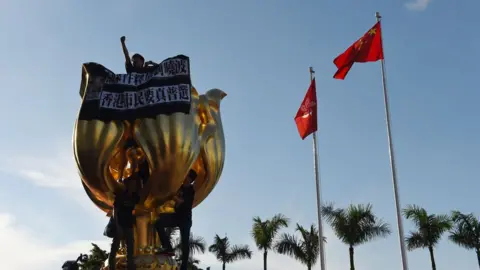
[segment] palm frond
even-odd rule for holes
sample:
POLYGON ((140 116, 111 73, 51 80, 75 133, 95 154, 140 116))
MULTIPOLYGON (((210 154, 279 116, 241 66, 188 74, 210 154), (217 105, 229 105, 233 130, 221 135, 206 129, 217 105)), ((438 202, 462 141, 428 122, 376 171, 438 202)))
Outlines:
POLYGON ((253 222, 251 234, 258 249, 264 249, 267 247, 268 243, 268 226, 267 222, 263 221, 258 216, 253 218, 253 222))
MULTIPOLYGON (((300 233, 302 237, 303 240, 308 240, 309 236, 310 236, 308 231, 302 226, 297 223, 296 226, 296 231, 300 233)), ((304 243, 307 241, 303 241, 304 243)))
POLYGON ((80 258, 79 263, 79 267, 80 265, 82 269, 100 269, 103 265, 108 256, 110 254, 100 248, 96 244, 92 243, 92 248, 90 251, 90 255, 85 255, 80 258))
POLYGON ((278 232, 280 229, 288 227, 290 219, 285 216, 281 214, 276 214, 270 221, 268 225, 269 229, 269 230, 274 237, 278 232))
POLYGON ((425 209, 420 207, 416 205, 406 205, 408 206, 404 209, 402 211, 405 218, 411 220, 417 227, 421 227, 422 222, 423 223, 427 223, 428 217, 428 215, 425 209))
POLYGON ((423 237, 419 232, 410 232, 410 235, 406 237, 405 242, 406 240, 407 249, 410 251, 420 248, 425 248, 429 246, 423 237))
POLYGON ((253 222, 251 234, 253 238, 258 249, 263 250, 267 250, 271 249, 276 236, 278 232, 281 228, 288 227, 289 219, 281 214, 276 214, 272 219, 263 221, 258 216, 253 218, 253 222))
POLYGON ((452 229, 453 224, 449 216, 445 215, 430 215, 429 218, 429 226, 428 233, 430 240, 430 242, 431 246, 435 246, 440 240, 442 236, 445 232, 447 232, 452 229))
POLYGON ((390 225, 386 223, 385 223, 381 220, 374 219, 374 221, 366 226, 363 227, 364 237, 362 237, 365 243, 379 237, 385 238, 391 234, 390 225))
POLYGON ((376 217, 373 212, 371 204, 367 204, 349 205, 349 207, 345 209, 339 208, 335 209, 332 203, 322 208, 322 214, 331 226, 336 236, 343 242, 348 245, 355 246, 365 243, 379 237, 386 237, 391 233, 389 225, 376 217))
MULTIPOLYGON (((201 253, 201 254, 205 253, 207 244, 204 238, 199 236, 196 236, 191 233, 190 235, 189 244, 190 254, 192 254, 201 253)), ((174 246, 177 253, 181 255, 181 242, 180 238, 177 238, 177 239, 174 246)))
POLYGON ((454 243, 462 247, 469 249, 476 249, 480 248, 480 222, 472 213, 468 214, 464 214, 458 211, 452 211, 452 220, 455 226, 450 232, 449 239, 454 243))
POLYGON ((105 261, 108 257, 109 253, 104 250, 103 250, 97 245, 93 243, 91 243, 93 247, 91 250, 91 256, 101 261, 105 261))
POLYGON ((301 246, 303 245, 297 240, 296 236, 289 234, 285 233, 280 236, 280 237, 279 241, 275 244, 275 249, 279 254, 283 254, 289 256, 298 260, 302 262, 302 263, 306 261, 306 255, 303 251, 301 246))
POLYGON ((452 220, 457 227, 461 227, 466 229, 470 231, 474 231, 476 234, 480 234, 480 220, 472 213, 468 214, 464 214, 458 211, 453 211, 452 214, 452 220))
POLYGON ((441 215, 431 214, 429 215, 425 209, 415 205, 409 205, 403 211, 404 216, 409 219, 414 223, 418 230, 415 233, 416 237, 414 240, 412 247, 418 248, 419 247, 434 247, 440 240, 443 234, 451 229, 453 224, 452 221, 448 215, 440 214, 441 215), (423 243, 419 243, 418 241, 423 241, 423 243))
POLYGON ((328 223, 335 223, 339 221, 340 220, 345 219, 345 212, 344 210, 339 208, 335 209, 333 203, 329 203, 324 206, 322 206, 321 211, 322 216, 325 218, 328 223))
POLYGON ((202 254, 205 253, 207 244, 204 238, 199 236, 191 235, 190 238, 190 250, 192 254, 198 253, 197 252, 202 254))
POLYGON ((326 221, 332 228, 335 234, 341 242, 347 243, 352 242, 351 236, 349 232, 350 232, 348 218, 347 214, 345 210, 340 208, 335 209, 333 203, 330 203, 322 207, 321 212, 322 216, 326 219, 326 221))
POLYGON ((296 226, 296 231, 301 235, 301 239, 297 239, 296 235, 286 234, 287 233, 282 234, 279 240, 275 245, 275 249, 278 253, 286 255, 296 259, 308 267, 313 266, 317 261, 319 253, 319 238, 318 231, 315 225, 311 225, 309 229, 307 229, 297 223, 296 226))
POLYGON ((246 258, 250 259, 252 255, 252 252, 247 245, 241 245, 243 246, 235 245, 234 245, 228 253, 227 260, 224 262, 229 263, 242 259, 246 259, 246 258))
POLYGON ((217 233, 214 238, 214 243, 209 247, 209 251, 215 254, 218 261, 225 263, 230 263, 237 260, 247 258, 251 258, 252 253, 247 245, 240 246, 236 245, 231 247, 228 237, 220 238, 217 233))
POLYGON ((225 262, 224 261, 227 256, 227 251, 229 247, 229 242, 227 237, 223 238, 219 237, 217 233, 214 238, 213 244, 209 246, 209 251, 214 254, 215 254, 216 258, 221 262, 225 262))
MULTIPOLYGON (((319 256, 319 249, 320 245, 319 238, 319 233, 317 229, 314 224, 312 224, 306 238, 304 239, 306 250, 305 248, 305 252, 307 255, 308 259, 308 263, 307 265, 311 266, 315 265, 319 256)), ((325 237, 323 240, 325 241, 325 237)))
POLYGON ((432 223, 435 225, 438 230, 447 231, 453 227, 453 223, 450 217, 451 216, 449 216, 445 214, 440 214, 442 215, 432 215, 430 216, 434 216, 433 221, 432 223))
POLYGON ((458 228, 455 228, 455 229, 450 232, 452 233, 448 236, 449 240, 458 245, 467 249, 476 249, 478 245, 478 238, 477 240, 470 234, 463 231, 458 230, 458 228))

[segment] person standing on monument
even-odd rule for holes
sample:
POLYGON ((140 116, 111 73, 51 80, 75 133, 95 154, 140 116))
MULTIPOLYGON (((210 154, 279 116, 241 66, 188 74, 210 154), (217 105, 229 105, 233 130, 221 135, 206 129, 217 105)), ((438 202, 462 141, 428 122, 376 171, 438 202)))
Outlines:
POLYGON ((136 270, 133 256, 134 248, 134 234, 133 227, 135 223, 135 218, 133 214, 136 204, 137 204, 145 199, 148 193, 148 187, 142 187, 144 182, 139 173, 139 165, 145 160, 137 160, 136 156, 138 151, 133 147, 127 150, 127 157, 130 164, 131 175, 123 180, 124 185, 124 190, 115 193, 114 209, 113 214, 115 222, 115 235, 112 242, 111 249, 108 260, 109 270, 115 270, 116 259, 116 255, 119 249, 121 240, 125 240, 127 248, 127 270, 136 270))
POLYGON ((160 214, 155 225, 162 245, 162 249, 161 253, 166 254, 170 254, 174 252, 173 248, 165 231, 165 228, 170 227, 179 227, 180 231, 181 245, 181 265, 180 270, 187 270, 190 248, 189 250, 190 231, 192 224, 192 210, 195 192, 194 190, 193 183, 198 175, 194 170, 190 170, 180 190, 178 195, 174 197, 175 203, 175 213, 170 213, 160 214))
POLYGON ((125 64, 126 72, 129 73, 146 73, 153 72, 157 66, 157 64, 151 61, 149 61, 145 63, 145 60, 143 56, 137 53, 133 55, 131 59, 130 60, 129 52, 126 46, 125 41, 126 40, 125 36, 120 37, 122 48, 125 58, 125 64))

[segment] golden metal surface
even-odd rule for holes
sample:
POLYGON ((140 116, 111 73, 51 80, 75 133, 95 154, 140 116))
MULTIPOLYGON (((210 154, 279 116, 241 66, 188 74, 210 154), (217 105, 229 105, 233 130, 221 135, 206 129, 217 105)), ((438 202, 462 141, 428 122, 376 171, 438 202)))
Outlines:
MULTIPOLYGON (((190 114, 176 113, 169 115, 159 115, 152 119, 138 119, 132 124, 120 121, 103 122, 98 120, 76 120, 73 138, 74 153, 80 176, 87 195, 98 208, 110 215, 114 199, 114 192, 124 188, 120 181, 120 172, 124 170, 124 177, 130 173, 128 169, 124 169, 127 161, 124 145, 128 138, 133 138, 144 152, 139 154, 138 158, 145 158, 149 165, 150 172, 149 185, 149 193, 146 199, 136 207, 135 212, 137 219, 135 229, 135 256, 139 256, 145 253, 145 247, 158 244, 152 223, 160 212, 173 212, 174 203, 171 199, 178 191, 189 170, 194 169, 198 175, 194 185, 195 190, 194 207, 200 204, 211 192, 220 178, 223 169, 225 158, 225 140, 220 110, 220 101, 227 95, 220 89, 211 89, 203 95, 199 95, 195 88, 192 88, 192 104, 190 114)), ((174 269, 164 266, 160 268, 144 268, 147 269, 174 269)), ((85 92, 89 91, 87 87, 85 92)))
POLYGON ((150 193, 140 209, 144 211, 168 211, 171 198, 175 195, 190 168, 197 170, 198 177, 195 183, 195 206, 204 200, 212 190, 219 179, 223 168, 225 156, 225 142, 222 122, 220 112, 220 102, 226 95, 223 91, 216 89, 209 90, 205 95, 198 95, 197 91, 192 89, 192 108, 190 114, 177 113, 170 115, 159 115, 154 119, 148 119, 136 120, 132 128, 127 122, 113 121, 107 123, 97 120, 76 120, 74 135, 74 152, 80 175, 88 195, 95 204, 104 211, 110 210, 113 203, 113 191, 120 189, 122 185, 119 181, 119 173, 125 163, 125 154, 123 150, 123 145, 128 137, 133 136, 144 152, 150 168, 150 193))

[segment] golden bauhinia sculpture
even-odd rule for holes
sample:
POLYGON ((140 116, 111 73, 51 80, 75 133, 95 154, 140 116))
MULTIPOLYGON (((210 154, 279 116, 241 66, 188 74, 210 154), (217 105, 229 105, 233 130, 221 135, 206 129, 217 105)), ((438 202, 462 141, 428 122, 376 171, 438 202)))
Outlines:
MULTIPOLYGON (((129 175, 125 150, 133 140, 139 148, 137 158, 146 160, 149 190, 146 199, 138 204, 135 210, 136 219, 135 234, 135 255, 138 262, 137 269, 175 269, 166 261, 159 262, 157 258, 149 263, 145 258, 151 258, 158 246, 152 224, 159 213, 173 211, 172 197, 176 194, 189 170, 194 169, 198 175, 194 185, 195 190, 194 207, 201 203, 211 192, 221 176, 225 159, 225 140, 220 111, 220 102, 226 95, 222 90, 212 89, 201 95, 191 86, 190 77, 189 58, 181 55, 163 61, 155 72, 146 74, 115 74, 101 65, 94 63, 83 64, 82 80, 80 92, 82 103, 75 125, 73 142, 75 158, 83 185, 88 196, 98 208, 111 215, 114 199, 114 192, 121 189, 121 178, 129 175)), ((125 250, 120 250, 120 259, 125 250)))

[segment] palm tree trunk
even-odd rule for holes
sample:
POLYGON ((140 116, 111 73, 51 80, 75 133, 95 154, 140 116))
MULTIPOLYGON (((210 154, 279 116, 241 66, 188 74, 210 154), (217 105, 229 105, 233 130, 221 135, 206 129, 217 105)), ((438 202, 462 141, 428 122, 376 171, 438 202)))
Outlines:
POLYGON ((476 251, 477 259, 479 266, 480 269, 480 249, 477 248, 476 251))
POLYGON ((431 246, 428 247, 428 248, 430 255, 431 262, 432 266, 432 270, 436 270, 435 258, 434 257, 433 247, 431 246))
POLYGON ((354 261, 354 249, 352 245, 350 245, 349 249, 350 265, 350 270, 355 270, 354 261))
POLYGON ((264 270, 267 270, 267 250, 265 250, 263 255, 264 265, 264 270))
POLYGON ((311 265, 307 264, 307 270, 311 270, 311 265))
POLYGON ((226 266, 226 264, 227 263, 223 262, 222 269, 225 270, 226 266))

